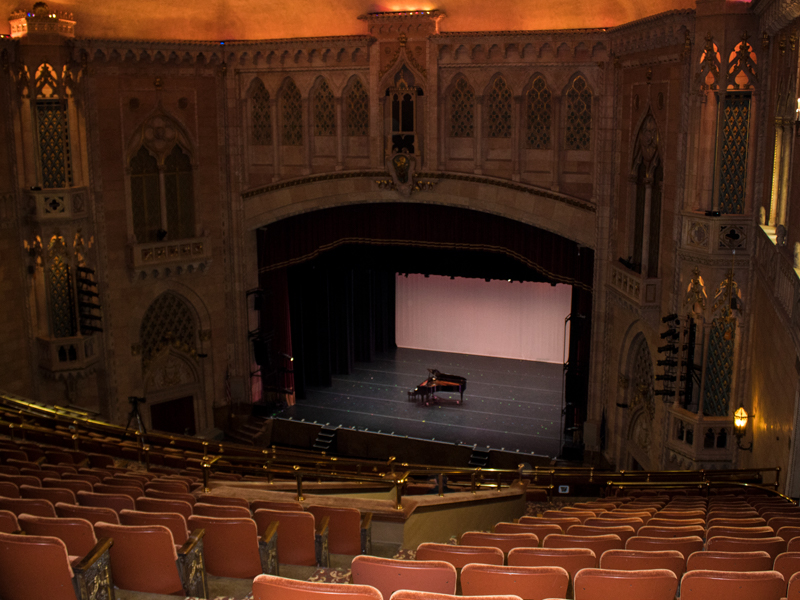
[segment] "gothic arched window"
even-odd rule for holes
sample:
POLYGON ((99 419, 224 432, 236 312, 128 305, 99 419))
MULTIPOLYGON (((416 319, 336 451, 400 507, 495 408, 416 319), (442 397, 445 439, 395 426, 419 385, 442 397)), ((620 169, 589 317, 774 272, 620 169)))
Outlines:
POLYGON ((72 276, 69 258, 64 240, 60 235, 54 235, 48 245, 48 258, 49 262, 48 275, 48 290, 51 326, 53 338, 63 338, 75 336, 77 332, 74 295, 72 276))
POLYGON ((512 94, 505 81, 502 77, 498 77, 494 81, 488 96, 487 109, 488 138, 511 138, 511 112, 512 94))
POLYGON ((314 103, 313 107, 314 123, 314 136, 332 136, 336 135, 336 117, 334 100, 334 96, 326 81, 323 79, 314 92, 314 103))
POLYGON ((64 188, 72 185, 72 171, 69 144, 69 134, 66 99, 59 96, 58 78, 55 70, 49 63, 42 63, 36 71, 34 80, 36 93, 35 106, 37 136, 42 182, 43 188, 64 188))
POLYGON ((460 77, 451 90, 449 99, 450 121, 450 137, 464 137, 469 138, 474 136, 475 95, 472 88, 464 77, 460 77))
POLYGON ((165 197, 167 220, 165 229, 169 232, 172 239, 181 239, 194 237, 195 232, 194 221, 193 177, 190 159, 181 149, 178 145, 174 145, 172 152, 166 157, 164 169, 165 197))
POLYGON ((364 87, 359 79, 355 79, 354 83, 350 87, 347 93, 346 100, 346 128, 348 136, 367 136, 369 133, 369 97, 364 87))
POLYGON ((272 129, 270 103, 270 96, 263 83, 257 79, 252 86, 251 101, 251 123, 252 143, 255 145, 269 145, 272 141, 272 129))
POLYGON ((130 162, 130 175, 132 210, 134 233, 139 243, 156 241, 157 232, 162 228, 159 171, 156 159, 143 145, 130 162))
POLYGON ((283 90, 281 97, 281 108, 282 142, 284 145, 295 146, 299 146, 303 144, 302 98, 299 90, 293 80, 289 79, 283 90))
POLYGON ((578 75, 571 82, 565 95, 566 101, 565 141, 568 150, 589 150, 591 141, 592 111, 592 92, 583 76, 578 75))
POLYGON ((192 309, 184 299, 176 294, 166 291, 153 301, 145 313, 140 328, 140 341, 143 360, 148 361, 163 348, 170 345, 178 348, 187 353, 191 354, 196 351, 196 320, 192 309))
POLYGON ((552 95, 543 76, 538 75, 534 80, 526 96, 526 146, 531 149, 549 149, 551 145, 552 107, 552 95))

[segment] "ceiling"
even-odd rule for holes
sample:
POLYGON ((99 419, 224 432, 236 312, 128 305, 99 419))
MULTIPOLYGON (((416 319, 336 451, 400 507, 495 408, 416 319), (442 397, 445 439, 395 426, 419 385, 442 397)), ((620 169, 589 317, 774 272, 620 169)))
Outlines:
MULTIPOLYGON (((695 0, 494 0, 387 0, 380 4, 367 0, 205 0, 198 2, 171 0, 115 0, 100 2, 93 0, 59 0, 48 2, 51 9, 72 12, 76 21, 76 36, 83 38, 103 38, 193 40, 252 40, 366 34, 366 24, 356 18, 367 12, 439 9, 448 15, 439 23, 442 32, 556 29, 611 27, 674 9, 695 8, 695 0)), ((31 9, 34 1, 0 0, 1 13, 7 16, 17 8, 31 9)), ((3 18, 0 24, 0 33, 9 34, 8 22, 3 18)))

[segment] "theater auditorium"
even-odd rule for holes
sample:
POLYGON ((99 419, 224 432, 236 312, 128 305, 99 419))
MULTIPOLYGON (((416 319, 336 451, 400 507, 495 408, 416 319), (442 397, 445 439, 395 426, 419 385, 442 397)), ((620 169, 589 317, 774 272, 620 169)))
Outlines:
POLYGON ((39 598, 154 600, 163 598, 443 600, 455 597, 591 600, 599 597, 800 599, 800 443, 800 201, 793 175, 800 108, 800 7, 795 0, 526 0, 415 2, 228 0, 193 4, 150 0, 116 2, 0 0, 0 600, 39 598))

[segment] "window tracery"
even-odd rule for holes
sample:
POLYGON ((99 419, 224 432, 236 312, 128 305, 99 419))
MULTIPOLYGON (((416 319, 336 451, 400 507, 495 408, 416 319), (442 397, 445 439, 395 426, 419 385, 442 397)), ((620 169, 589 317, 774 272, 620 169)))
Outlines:
POLYGON ((53 235, 48 244, 48 256, 49 260, 48 277, 48 291, 51 326, 53 338, 62 338, 75 336, 77 331, 74 294, 72 275, 68 254, 64 239, 61 235, 53 235))
POLYGON ((42 182, 43 188, 64 188, 72 185, 72 173, 69 146, 69 133, 66 101, 59 97, 58 77, 54 68, 47 63, 42 63, 36 71, 34 82, 36 95, 35 105, 38 143, 42 182))
POLYGON ((314 95, 314 136, 332 136, 336 135, 336 118, 335 111, 334 96, 326 81, 323 79, 316 89, 314 95))
POLYGON ((172 239, 182 239, 194 237, 194 211, 192 166, 189 158, 177 144, 165 161, 164 171, 166 211, 167 215, 167 229, 170 233, 172 239))
POLYGON ((251 119, 252 139, 253 145, 268 145, 272 143, 272 126, 271 117, 270 96, 264 85, 260 80, 256 80, 254 84, 251 96, 251 119))
POLYGON ((176 294, 167 291, 154 300, 145 313, 140 328, 140 340, 143 361, 147 362, 162 349, 169 346, 175 347, 188 354, 193 355, 196 351, 196 327, 195 317, 191 308, 183 299, 176 294))
POLYGON ((495 79, 488 97, 487 110, 488 138, 511 138, 511 107, 512 95, 505 81, 501 76, 495 79))
POLYGON ((459 137, 470 138, 474 136, 474 128, 475 96, 472 88, 464 77, 460 77, 452 89, 449 97, 450 117, 450 137, 459 137))
POLYGON ((348 136, 367 136, 369 133, 369 97, 364 87, 359 79, 355 79, 347 94, 346 109, 346 127, 348 136))
POLYGON ((577 75, 572 81, 566 93, 566 147, 570 150, 589 150, 591 141, 592 109, 592 92, 583 76, 577 75))
POLYGON ((284 145, 295 146, 299 146, 303 144, 302 100, 300 92, 293 80, 289 79, 281 95, 282 137, 282 141, 284 145))
POLYGON ((549 149, 551 145, 552 105, 552 95, 543 76, 539 75, 534 80, 526 96, 526 146, 531 149, 549 149))

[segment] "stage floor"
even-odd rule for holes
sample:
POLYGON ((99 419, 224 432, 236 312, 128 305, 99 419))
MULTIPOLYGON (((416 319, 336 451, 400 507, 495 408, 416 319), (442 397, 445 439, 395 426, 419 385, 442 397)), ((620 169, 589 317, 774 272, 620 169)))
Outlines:
MULTIPOLYGON (((352 373, 346 376, 334 376, 332 388, 309 388, 307 398, 275 414, 275 418, 287 418, 405 436, 531 453, 555 457, 558 453, 561 397, 562 365, 518 360, 399 348, 393 353, 380 356, 371 363, 357 363, 352 373), (467 385, 463 405, 448 404, 425 407, 408 401, 407 393, 428 377, 427 368, 436 368, 439 372, 467 377, 467 385)), ((446 398, 457 398, 458 394, 437 394, 446 398)))

